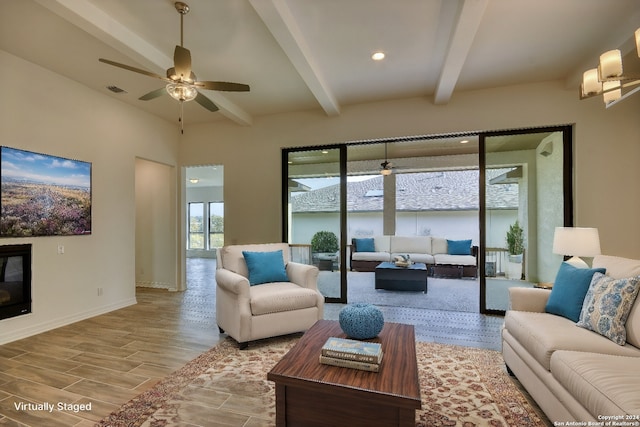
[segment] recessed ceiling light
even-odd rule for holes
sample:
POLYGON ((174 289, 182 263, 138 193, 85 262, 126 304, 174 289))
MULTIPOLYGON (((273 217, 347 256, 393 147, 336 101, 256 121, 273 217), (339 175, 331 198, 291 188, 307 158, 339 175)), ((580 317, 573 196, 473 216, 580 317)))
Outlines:
POLYGON ((385 57, 385 53, 380 51, 376 52, 374 52, 371 57, 372 59, 376 61, 380 61, 384 59, 385 57))
POLYGON ((330 152, 327 150, 322 150, 322 152, 321 150, 322 154, 327 154, 330 152))
POLYGON ((189 179, 190 183, 191 183, 195 184, 199 182, 199 179, 197 178, 191 178, 189 179))
POLYGON ((461 144, 465 144, 469 143, 469 140, 461 140, 460 142, 461 144))

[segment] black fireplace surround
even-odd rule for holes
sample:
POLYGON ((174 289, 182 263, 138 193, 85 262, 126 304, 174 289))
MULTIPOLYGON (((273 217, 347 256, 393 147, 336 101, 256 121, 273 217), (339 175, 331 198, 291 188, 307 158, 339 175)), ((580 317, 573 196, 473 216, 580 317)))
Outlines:
POLYGON ((29 313, 31 312, 31 244, 22 244, 18 245, 0 245, 0 319, 5 319, 29 313))

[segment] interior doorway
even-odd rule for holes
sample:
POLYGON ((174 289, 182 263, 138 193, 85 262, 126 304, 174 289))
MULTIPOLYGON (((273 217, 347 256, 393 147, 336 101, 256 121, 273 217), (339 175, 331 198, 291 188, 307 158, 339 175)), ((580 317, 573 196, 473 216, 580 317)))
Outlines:
POLYGON ((145 159, 137 158, 135 162, 135 258, 136 286, 178 290, 180 286, 177 278, 176 201, 175 167, 145 159))
POLYGON ((185 255, 184 260, 185 286, 196 285, 198 289, 205 290, 211 288, 208 283, 194 283, 194 280, 203 280, 214 277, 216 265, 216 253, 224 244, 224 167, 220 165, 205 165, 184 167, 184 222, 183 227, 185 238, 181 245, 185 255))
POLYGON ((224 167, 220 165, 210 165, 206 166, 185 167, 186 222, 185 226, 186 234, 185 248, 187 257, 200 258, 215 258, 217 249, 224 245, 224 167))

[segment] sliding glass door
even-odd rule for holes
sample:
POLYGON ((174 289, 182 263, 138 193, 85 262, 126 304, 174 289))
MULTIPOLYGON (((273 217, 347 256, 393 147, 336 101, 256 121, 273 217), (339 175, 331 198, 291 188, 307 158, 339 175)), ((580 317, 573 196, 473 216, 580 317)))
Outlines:
MULTIPOLYGON (((562 257, 551 252, 555 226, 572 226, 572 130, 570 125, 523 130, 395 139, 356 142, 327 146, 282 149, 283 241, 292 244, 294 261, 317 265, 320 271, 319 287, 327 302, 347 303, 347 278, 373 282, 370 266, 357 268, 348 275, 351 239, 386 235, 442 237, 455 240, 471 239, 474 246, 478 244, 478 279, 470 277, 464 279, 476 282, 476 308, 483 313, 502 314, 508 307, 508 289, 515 286, 535 286, 553 281, 562 257)), ((351 295, 354 302, 363 295, 351 295)), ((350 295, 357 287, 351 286, 350 295)))
POLYGON ((344 234, 346 213, 343 207, 345 203, 345 184, 344 171, 346 148, 342 146, 337 148, 325 147, 310 149, 295 149, 283 151, 284 176, 282 181, 287 185, 283 190, 283 212, 286 212, 283 241, 290 243, 294 261, 316 265, 319 269, 318 287, 327 302, 347 302, 344 234))
POLYGON ((510 287, 531 287, 553 282, 555 275, 562 260, 562 256, 551 253, 555 226, 572 226, 571 128, 567 126, 521 131, 512 131, 485 133, 480 138, 482 172, 481 177, 482 249, 480 258, 481 266, 481 312, 502 313, 508 309, 508 293, 510 287))

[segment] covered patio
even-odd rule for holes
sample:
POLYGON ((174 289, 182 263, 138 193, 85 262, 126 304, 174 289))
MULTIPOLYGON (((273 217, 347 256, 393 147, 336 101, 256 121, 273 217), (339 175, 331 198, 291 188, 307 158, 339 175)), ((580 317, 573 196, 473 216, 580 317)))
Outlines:
MULTIPOLYGON (((353 272, 349 271, 347 275, 347 302, 352 303, 360 302, 383 306, 415 308, 476 313, 480 312, 480 290, 479 279, 460 279, 428 277, 428 293, 405 291, 376 290, 374 285, 375 279, 375 272, 353 272)), ((514 286, 525 287, 534 287, 533 283, 520 280, 511 280, 504 278, 487 278, 487 307, 496 310, 504 310, 508 309, 507 289, 514 286)), ((319 289, 323 295, 334 295, 339 293, 339 272, 320 271, 318 282, 319 289)))

